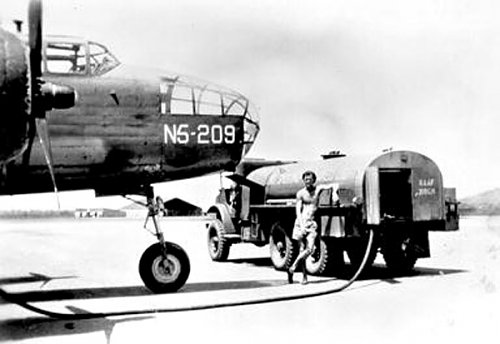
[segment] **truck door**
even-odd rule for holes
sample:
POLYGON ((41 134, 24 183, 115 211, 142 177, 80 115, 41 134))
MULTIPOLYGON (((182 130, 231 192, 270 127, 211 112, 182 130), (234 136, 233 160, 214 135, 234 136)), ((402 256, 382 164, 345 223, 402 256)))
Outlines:
POLYGON ((380 200, 379 177, 379 171, 377 167, 371 167, 367 168, 365 176, 365 196, 366 202, 367 224, 372 225, 376 225, 380 224, 380 200))
POLYGON ((442 179, 439 173, 432 169, 426 166, 414 170, 413 181, 413 221, 421 221, 444 220, 444 209, 445 203, 443 197, 442 179))

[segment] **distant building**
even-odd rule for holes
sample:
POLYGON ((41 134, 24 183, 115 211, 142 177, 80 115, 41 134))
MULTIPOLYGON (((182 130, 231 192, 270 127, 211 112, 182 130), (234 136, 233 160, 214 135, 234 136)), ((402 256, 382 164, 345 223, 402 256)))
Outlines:
MULTIPOLYGON (((199 216, 203 214, 203 212, 201 208, 197 206, 178 198, 172 198, 164 203, 164 211, 158 215, 161 216, 199 216)), ((145 206, 136 203, 132 203, 124 207, 120 210, 125 213, 127 218, 145 218, 149 212, 145 206)))
POLYGON ((178 198, 174 198, 164 202, 166 216, 199 216, 203 214, 202 209, 199 207, 183 200, 178 198))
POLYGON ((123 211, 118 210, 114 209, 98 208, 80 208, 75 210, 74 214, 76 219, 77 218, 90 218, 113 217, 125 217, 126 213, 123 211))
POLYGON ((136 203, 132 203, 120 209, 125 212, 127 218, 146 218, 148 211, 146 207, 142 205, 136 203))

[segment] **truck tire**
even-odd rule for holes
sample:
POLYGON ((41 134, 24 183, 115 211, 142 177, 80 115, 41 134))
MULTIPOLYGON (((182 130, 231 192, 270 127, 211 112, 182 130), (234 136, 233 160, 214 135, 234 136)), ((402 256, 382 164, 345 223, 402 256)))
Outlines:
POLYGON ((286 270, 292 265, 295 258, 297 254, 297 246, 291 238, 286 232, 283 228, 280 223, 277 223, 272 226, 269 241, 270 257, 273 264, 276 270, 286 270))
POLYGON ((337 245, 333 245, 333 242, 328 242, 321 238, 316 241, 315 249, 312 254, 305 261, 307 273, 313 275, 324 275, 328 273, 332 272, 333 268, 337 267, 344 265, 340 263, 338 258, 335 262, 335 249, 338 249, 337 245))
POLYGON ((225 231, 223 223, 218 219, 211 222, 208 228, 208 248, 209 254, 212 260, 220 262, 227 260, 229 254, 231 243, 224 237, 225 231))
POLYGON ((402 239, 394 239, 395 238, 386 242, 383 250, 383 254, 384 260, 388 269, 392 272, 396 274, 406 274, 412 272, 417 259, 410 249, 408 249, 409 243, 410 238, 402 239))
POLYGON ((170 242, 165 242, 166 248, 166 259, 164 256, 162 247, 160 243, 156 243, 150 246, 143 254, 139 263, 139 271, 141 278, 146 286, 148 288, 155 293, 163 293, 174 292, 181 288, 185 283, 190 273, 190 264, 188 256, 180 246, 170 242))

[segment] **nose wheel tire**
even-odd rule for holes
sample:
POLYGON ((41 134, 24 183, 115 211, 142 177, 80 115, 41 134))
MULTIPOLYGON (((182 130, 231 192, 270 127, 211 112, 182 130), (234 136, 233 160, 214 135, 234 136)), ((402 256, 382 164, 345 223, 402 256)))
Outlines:
POLYGON ((140 260, 139 267, 139 271, 141 278, 146 286, 148 288, 155 293, 165 293, 174 292, 180 289, 185 283, 190 273, 190 264, 188 256, 180 246, 170 242, 165 242, 166 255, 164 255, 162 245, 158 243, 151 245, 143 254, 140 260))

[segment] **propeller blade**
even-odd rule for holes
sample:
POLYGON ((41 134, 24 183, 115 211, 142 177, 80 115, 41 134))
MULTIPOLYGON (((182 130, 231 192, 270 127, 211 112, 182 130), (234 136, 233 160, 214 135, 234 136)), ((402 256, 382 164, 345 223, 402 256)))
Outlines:
POLYGON ((44 117, 45 113, 41 99, 40 80, 42 73, 41 67, 42 59, 42 4, 41 0, 30 0, 28 11, 29 33, 29 47, 30 49, 29 54, 30 66, 31 108, 31 115, 40 118, 44 117))
POLYGON ((51 177, 58 206, 58 210, 60 210, 60 202, 58 192, 57 183, 56 185, 55 175, 53 167, 53 160, 51 147, 50 140, 48 132, 47 120, 44 118, 36 120, 36 126, 37 132, 39 139, 49 171, 51 177))
POLYGON ((42 45, 42 4, 40 0, 31 0, 29 4, 28 12, 29 30, 29 38, 30 58, 30 62, 32 65, 31 73, 36 77, 41 77, 42 45))
POLYGON ((28 11, 29 33, 28 41, 29 47, 30 91, 31 105, 29 122, 28 146, 23 157, 23 162, 25 166, 29 165, 30 156, 34 138, 36 132, 38 136, 50 174, 56 197, 58 208, 60 210, 60 203, 53 165, 53 160, 46 116, 46 111, 55 108, 68 108, 74 105, 76 98, 76 94, 74 89, 64 86, 55 85, 43 82, 42 77, 42 0, 30 0, 28 11))
POLYGON ((22 162, 23 166, 28 166, 30 161, 31 153, 36 133, 36 126, 34 122, 33 117, 30 117, 28 123, 28 144, 26 149, 24 153, 23 154, 23 158, 22 162))

